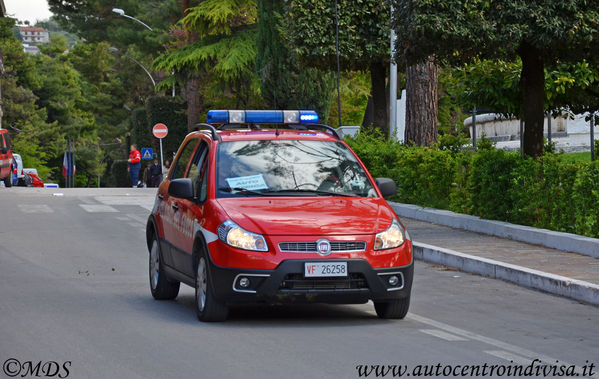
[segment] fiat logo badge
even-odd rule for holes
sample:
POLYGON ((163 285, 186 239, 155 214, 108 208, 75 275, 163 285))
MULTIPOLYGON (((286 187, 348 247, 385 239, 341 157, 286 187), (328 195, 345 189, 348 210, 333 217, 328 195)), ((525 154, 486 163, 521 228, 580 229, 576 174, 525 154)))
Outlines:
POLYGON ((329 241, 325 239, 321 239, 317 241, 316 242, 317 251, 320 255, 324 256, 329 255, 331 252, 331 245, 329 241))

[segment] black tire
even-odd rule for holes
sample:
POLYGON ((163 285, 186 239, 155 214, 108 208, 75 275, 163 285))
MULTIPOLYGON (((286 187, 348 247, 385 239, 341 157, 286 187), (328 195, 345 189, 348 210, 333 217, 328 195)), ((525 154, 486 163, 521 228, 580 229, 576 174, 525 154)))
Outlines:
POLYGON ((176 298, 179 292, 180 286, 180 282, 170 280, 164 271, 163 261, 160 246, 155 236, 154 236, 150 245, 149 258, 149 271, 150 287, 152 295, 156 300, 171 300, 176 298))
POLYGON ((399 299, 388 302, 375 302, 374 305, 377 314, 379 318, 384 319, 403 319, 407 314, 409 309, 410 303, 410 294, 405 298, 399 299))
POLYGON ((229 310, 225 303, 218 301, 213 294, 213 286, 208 267, 208 263, 204 255, 200 255, 198 261, 196 268, 195 283, 195 306, 198 319, 204 322, 218 322, 227 320, 229 310))
POLYGON ((3 179, 6 188, 12 187, 12 172, 9 176, 3 179))

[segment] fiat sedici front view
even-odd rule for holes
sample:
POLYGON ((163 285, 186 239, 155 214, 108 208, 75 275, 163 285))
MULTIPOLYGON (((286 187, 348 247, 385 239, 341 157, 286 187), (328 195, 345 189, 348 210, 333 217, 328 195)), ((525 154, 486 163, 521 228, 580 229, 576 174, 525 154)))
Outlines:
POLYGON ((201 321, 220 321, 227 318, 229 305, 241 303, 320 303, 355 304, 373 302, 377 315, 382 318, 403 318, 408 312, 413 274, 412 244, 404 226, 384 198, 396 194, 395 182, 385 178, 373 179, 358 158, 330 126, 318 125, 318 115, 312 111, 237 111, 217 110, 208 112, 207 123, 197 125, 198 130, 189 134, 180 146, 168 175, 159 187, 154 207, 147 224, 150 288, 154 298, 160 300, 175 299, 181 282, 195 288, 195 309, 201 321))

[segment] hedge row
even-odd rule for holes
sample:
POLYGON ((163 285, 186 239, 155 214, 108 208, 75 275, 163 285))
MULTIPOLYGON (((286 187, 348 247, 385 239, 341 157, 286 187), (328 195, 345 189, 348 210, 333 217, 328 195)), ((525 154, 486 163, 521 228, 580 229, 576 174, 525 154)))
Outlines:
POLYGON ((347 137, 346 141, 361 159, 374 177, 389 177, 397 181, 398 195, 391 200, 469 214, 491 219, 573 233, 593 237, 599 237, 599 162, 564 163, 561 154, 547 154, 541 159, 520 158, 519 153, 507 152, 488 146, 475 152, 437 146, 432 148, 408 147, 394 141, 385 140, 381 135, 360 133, 356 138, 347 137))

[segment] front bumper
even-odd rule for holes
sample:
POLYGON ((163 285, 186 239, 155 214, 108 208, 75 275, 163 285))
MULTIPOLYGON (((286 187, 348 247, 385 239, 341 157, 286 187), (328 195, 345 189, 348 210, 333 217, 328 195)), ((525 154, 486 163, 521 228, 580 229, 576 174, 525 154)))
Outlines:
POLYGON ((408 297, 411 291, 413 275, 413 262, 406 266, 380 269, 373 269, 367 261, 362 259, 295 259, 282 261, 274 270, 250 270, 221 267, 210 261, 209 268, 215 297, 229 304, 238 303, 320 303, 355 304, 365 303, 369 300, 378 301, 387 301, 408 297), (348 277, 322 278, 304 278, 304 266, 305 262, 347 262, 348 270, 348 277), (394 286, 388 285, 388 278, 393 275, 397 276, 401 281, 394 286), (248 278, 251 284, 246 288, 242 288, 239 283, 241 278, 248 278))

